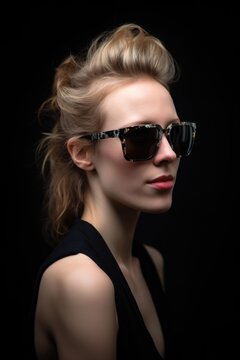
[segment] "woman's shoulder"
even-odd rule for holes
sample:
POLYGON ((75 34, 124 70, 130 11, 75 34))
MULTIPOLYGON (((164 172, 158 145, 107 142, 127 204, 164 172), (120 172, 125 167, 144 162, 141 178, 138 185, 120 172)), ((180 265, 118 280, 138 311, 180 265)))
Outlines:
POLYGON ((49 334, 59 345, 63 352, 67 350, 69 354, 72 352, 82 354, 82 349, 80 344, 84 344, 86 352, 95 355, 91 358, 97 358, 95 352, 99 352, 104 354, 101 358, 104 358, 106 350, 111 351, 111 338, 114 344, 115 342, 117 327, 114 288, 110 279, 104 271, 98 267, 96 263, 87 256, 83 254, 68 256, 57 261, 48 267, 43 274, 40 285, 39 292, 36 315, 36 327, 38 334, 49 334), (104 323, 104 329, 101 328, 104 323))
POLYGON ((103 295, 105 289, 106 292, 113 290, 113 285, 107 274, 89 257, 83 254, 77 254, 75 255, 71 255, 60 259, 49 266, 43 273, 40 287, 44 288, 54 295, 57 296, 61 295, 73 297, 78 294, 87 294, 91 295, 93 291, 95 296, 98 292, 103 295))
POLYGON ((57 319, 64 323, 66 314, 70 317, 80 316, 81 313, 83 319, 88 314, 89 317, 98 310, 111 308, 113 312, 115 308, 114 295, 114 288, 110 279, 104 271, 98 267, 96 263, 84 254, 79 254, 63 258, 57 261, 48 267, 43 274, 40 284, 38 298, 37 313, 45 323, 49 327, 55 326, 57 319), (66 310, 63 313, 62 309, 66 310))

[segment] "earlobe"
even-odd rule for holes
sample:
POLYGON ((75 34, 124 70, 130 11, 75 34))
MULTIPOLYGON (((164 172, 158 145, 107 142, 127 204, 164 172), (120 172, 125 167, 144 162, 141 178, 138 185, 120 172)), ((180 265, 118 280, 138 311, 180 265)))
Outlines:
POLYGON ((92 152, 93 148, 83 140, 81 140, 74 138, 72 138, 68 140, 67 145, 67 149, 75 165, 81 169, 86 171, 90 171, 94 169, 94 165, 92 159, 92 152))

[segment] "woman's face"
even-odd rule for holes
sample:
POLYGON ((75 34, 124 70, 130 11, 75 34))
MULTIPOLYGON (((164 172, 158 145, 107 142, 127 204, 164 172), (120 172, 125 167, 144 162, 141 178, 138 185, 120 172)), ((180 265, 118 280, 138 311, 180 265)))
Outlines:
MULTIPOLYGON (((172 201, 172 194, 179 164, 179 160, 169 144, 165 136, 163 136, 158 151, 152 159, 144 161, 131 162, 126 160, 123 155, 122 146, 119 138, 112 138, 96 141, 93 159, 95 167, 95 184, 97 184, 97 191, 100 191, 106 200, 112 201, 130 208, 145 212, 156 213, 166 211, 170 208, 172 201)), ((151 79, 143 78, 127 84, 122 85, 107 95, 102 104, 102 108, 106 117, 102 127, 101 132, 144 123, 159 124, 163 129, 171 123, 179 120, 176 111, 173 101, 168 91, 159 83, 151 79)))

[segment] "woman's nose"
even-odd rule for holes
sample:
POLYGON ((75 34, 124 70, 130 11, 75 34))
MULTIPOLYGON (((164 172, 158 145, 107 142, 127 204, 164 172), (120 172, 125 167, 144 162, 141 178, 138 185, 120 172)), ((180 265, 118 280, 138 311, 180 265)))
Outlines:
POLYGON ((170 162, 174 161, 177 157, 176 153, 174 152, 165 135, 163 135, 157 152, 153 158, 153 162, 156 163, 163 162, 161 161, 166 161, 170 162))

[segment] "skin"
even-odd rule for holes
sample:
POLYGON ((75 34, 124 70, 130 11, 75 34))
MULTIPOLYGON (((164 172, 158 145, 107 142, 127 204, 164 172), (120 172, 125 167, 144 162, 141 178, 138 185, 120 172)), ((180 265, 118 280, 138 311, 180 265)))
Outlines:
MULTIPOLYGON (((164 356, 164 340, 161 328, 152 299, 142 274, 138 259, 132 256, 131 249, 135 228, 141 211, 153 213, 165 212, 171 207, 173 190, 157 190, 148 182, 162 175, 172 175, 175 183, 179 162, 164 135, 158 151, 151 160, 132 163, 124 159, 119 138, 100 140, 89 147, 82 147, 75 138, 68 140, 68 150, 76 166, 87 171, 89 187, 85 195, 85 206, 82 218, 94 225, 103 237, 119 265, 135 298, 147 327, 160 354, 164 356)), ((48 268, 43 275, 40 287, 36 315, 36 347, 40 360, 47 359, 74 360, 116 360, 116 348, 118 327, 113 284, 107 275, 89 258, 82 253, 59 260, 48 268)), ((107 95, 102 104, 105 120, 101 131, 105 131, 146 122, 160 125, 164 128, 173 121, 179 121, 173 101, 168 91, 160 84, 152 79, 144 77, 121 86, 107 95)), ((157 268, 161 280, 163 283, 163 257, 154 247, 146 246, 157 268)))

